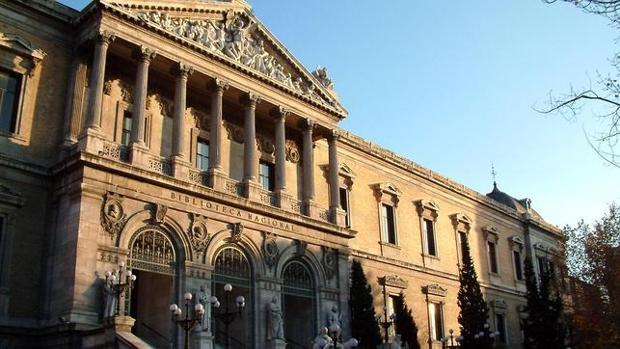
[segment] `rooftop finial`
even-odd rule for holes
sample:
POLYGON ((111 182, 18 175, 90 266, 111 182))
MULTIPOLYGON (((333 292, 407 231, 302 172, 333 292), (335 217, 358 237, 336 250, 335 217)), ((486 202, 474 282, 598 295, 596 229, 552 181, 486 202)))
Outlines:
POLYGON ((496 178, 497 173, 496 173, 493 162, 491 162, 491 174, 493 178, 493 183, 494 189, 497 189, 496 178))

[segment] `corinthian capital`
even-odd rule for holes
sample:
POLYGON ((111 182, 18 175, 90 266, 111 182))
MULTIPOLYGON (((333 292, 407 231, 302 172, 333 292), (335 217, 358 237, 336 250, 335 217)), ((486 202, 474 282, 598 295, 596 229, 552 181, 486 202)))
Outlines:
POLYGON ((136 53, 136 58, 144 62, 149 62, 157 56, 157 54, 155 50, 150 48, 143 45, 141 45, 139 49, 136 53))
POLYGON ((214 92, 222 93, 226 90, 227 90, 229 86, 229 82, 225 80, 218 78, 214 78, 210 84, 210 89, 214 92))
POLYGON ((102 30, 96 34, 94 38, 95 42, 102 44, 107 46, 108 45, 114 41, 116 37, 116 34, 110 31, 106 30, 102 30))
POLYGON ((241 97, 241 103, 247 107, 254 108, 256 108, 256 105, 261 102, 261 97, 254 93, 250 92, 241 97))
POLYGON ((271 115, 278 121, 283 121, 290 115, 290 111, 284 107, 282 106, 277 106, 279 107, 274 107, 271 111, 271 115))
POLYGON ((176 76, 183 79, 187 79, 193 72, 194 71, 194 67, 190 65, 183 63, 179 63, 178 66, 177 66, 172 69, 172 73, 176 76))

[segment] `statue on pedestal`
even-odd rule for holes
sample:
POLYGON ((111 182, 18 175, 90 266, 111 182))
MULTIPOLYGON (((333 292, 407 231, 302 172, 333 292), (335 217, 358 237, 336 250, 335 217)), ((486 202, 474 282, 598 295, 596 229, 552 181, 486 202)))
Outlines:
POLYGON ((109 318, 115 316, 116 312, 116 302, 117 302, 115 290, 113 284, 114 279, 108 275, 106 275, 106 279, 103 286, 103 296, 104 306, 103 317, 104 321, 109 318))
POLYGON ((313 348, 314 349, 326 349, 331 348, 334 344, 332 338, 328 335, 329 331, 326 327, 322 327, 320 330, 319 334, 315 338, 313 342, 314 343, 313 348))
POLYGON ((283 322, 283 317, 280 305, 278 303, 278 299, 275 295, 271 301, 268 305, 268 333, 267 340, 280 339, 284 339, 283 322))
MULTIPOLYGON (((209 309, 206 307, 210 305, 209 298, 207 294, 203 285, 201 285, 199 291, 197 292, 195 297, 196 301, 204 307, 204 309, 209 309)), ((208 331, 208 321, 202 321, 202 331, 208 331)))
POLYGON ((330 310, 330 312, 328 316, 328 320, 329 330, 336 333, 335 334, 337 339, 340 339, 342 324, 342 316, 338 310, 337 306, 334 305, 330 310))

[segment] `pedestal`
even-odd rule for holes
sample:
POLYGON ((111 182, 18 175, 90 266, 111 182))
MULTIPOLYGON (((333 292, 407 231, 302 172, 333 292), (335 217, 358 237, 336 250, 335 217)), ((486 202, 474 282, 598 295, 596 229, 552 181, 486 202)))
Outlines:
POLYGON ((401 349, 401 345, 397 343, 384 343, 377 346, 377 349, 401 349))
POLYGON ((140 166, 144 167, 147 166, 148 160, 148 149, 145 144, 136 143, 132 143, 129 150, 130 156, 130 161, 131 165, 136 166, 140 166))
POLYGON ((223 192, 227 191, 226 188, 228 177, 222 170, 218 169, 209 169, 207 173, 208 177, 208 183, 211 188, 218 191, 223 192))
POLYGON ((267 341, 267 349, 285 349, 286 347, 286 341, 283 339, 272 339, 267 341))
POLYGON ((112 318, 111 317, 110 325, 115 331, 116 332, 131 332, 131 330, 136 320, 129 316, 116 316, 112 318))
POLYGON ((283 191, 279 192, 276 192, 277 203, 276 203, 278 207, 284 210, 288 211, 292 211, 292 195, 289 194, 283 191))
POLYGON ((330 210, 330 218, 331 222, 339 226, 340 227, 346 227, 346 212, 339 207, 331 207, 330 210))
POLYGON ((214 348, 214 344, 213 342, 214 338, 213 336, 208 333, 210 332, 200 330, 196 330, 194 333, 193 338, 192 348, 199 349, 212 349, 214 348))
POLYGON ((184 181, 188 181, 189 177, 190 163, 185 161, 184 159, 177 156, 173 156, 171 163, 172 169, 172 176, 176 178, 184 181))
POLYGON ((78 151, 82 151, 87 152, 94 154, 98 154, 103 148, 104 143, 106 140, 105 136, 100 129, 91 128, 87 128, 85 132, 81 135, 78 141, 78 151))
POLYGON ((253 181, 249 181, 245 180, 243 184, 244 191, 245 197, 252 201, 260 201, 260 196, 263 190, 261 186, 257 183, 253 181))
POLYGON ((321 208, 318 204, 312 200, 305 200, 303 204, 304 208, 304 212, 308 217, 319 220, 320 219, 319 215, 321 208))

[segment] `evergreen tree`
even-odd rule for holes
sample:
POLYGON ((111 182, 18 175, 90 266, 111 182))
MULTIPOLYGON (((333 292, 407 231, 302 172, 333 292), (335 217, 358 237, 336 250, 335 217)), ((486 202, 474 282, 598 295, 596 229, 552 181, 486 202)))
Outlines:
POLYGON ((412 314, 412 310, 407 305, 404 294, 401 292, 399 297, 394 305, 396 317, 395 324, 396 333, 401 334, 401 343, 404 347, 405 343, 407 344, 409 349, 420 349, 417 337, 418 329, 412 314))
POLYGON ((351 318, 352 336, 358 340, 360 349, 375 349, 381 342, 381 338, 379 326, 374 309, 372 291, 368 283, 360 262, 353 259, 351 270, 350 302, 349 300, 351 318))
POLYGON ((552 274, 547 267, 541 268, 540 282, 538 282, 530 257, 525 260, 525 272, 527 292, 527 304, 526 311, 528 315, 527 319, 524 321, 525 349, 561 349, 565 348, 566 328, 561 297, 559 293, 552 282, 552 274))
POLYGON ((489 309, 483 297, 477 277, 470 251, 469 243, 466 237, 462 242, 462 264, 460 268, 459 275, 460 286, 458 294, 458 304, 460 308, 458 319, 460 326, 461 335, 463 339, 461 343, 461 349, 488 349, 492 348, 492 340, 486 335, 479 337, 478 334, 486 331, 488 334, 488 330, 485 326, 488 322, 488 315, 489 309))

